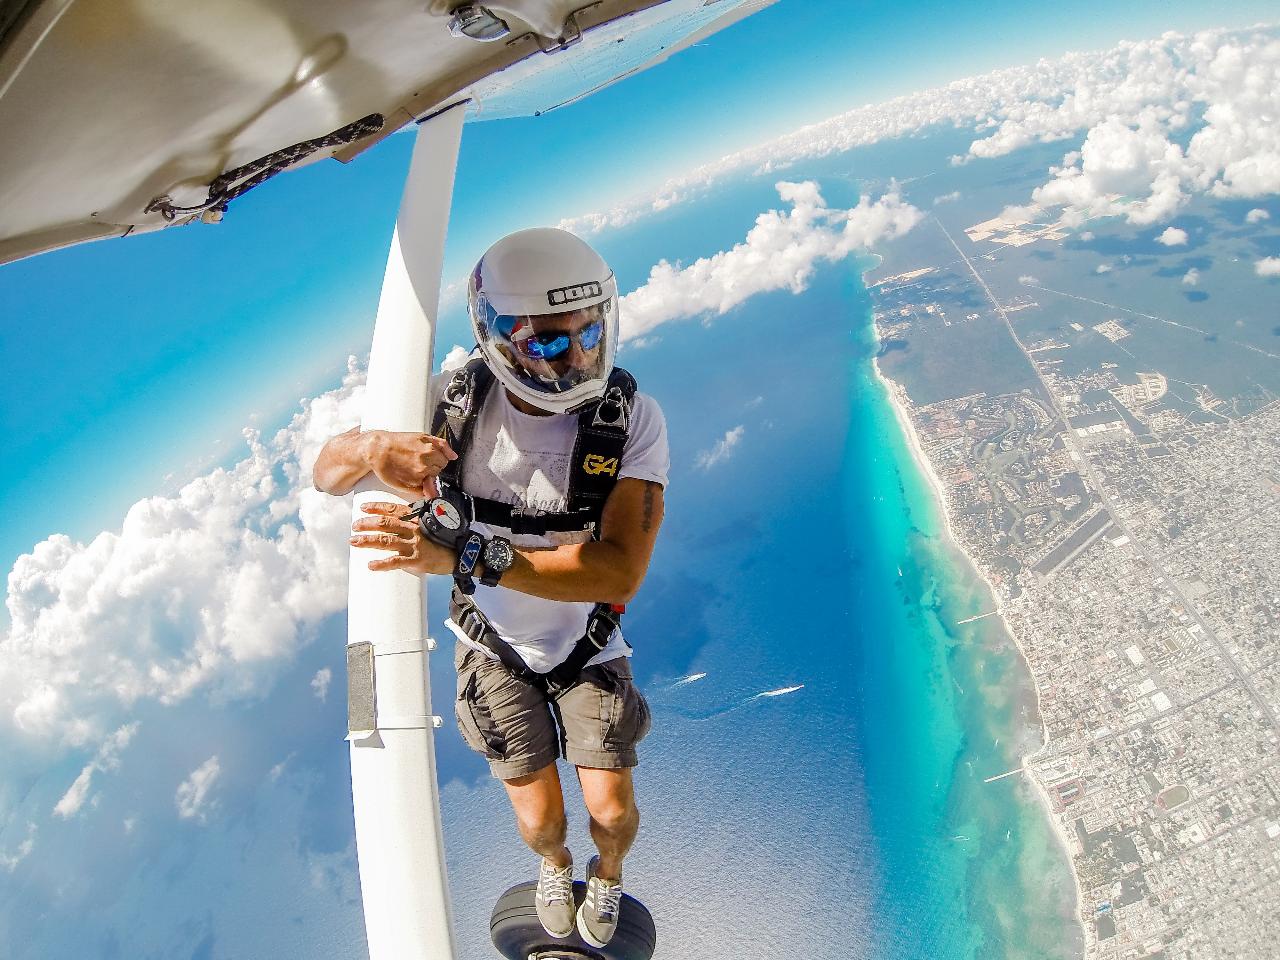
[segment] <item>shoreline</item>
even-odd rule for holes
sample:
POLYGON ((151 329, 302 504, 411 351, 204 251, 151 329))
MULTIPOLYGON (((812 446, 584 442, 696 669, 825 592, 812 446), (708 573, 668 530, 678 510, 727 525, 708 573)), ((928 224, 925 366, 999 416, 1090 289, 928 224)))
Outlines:
MULTIPOLYGON (((1091 947, 1096 946, 1083 916, 1084 893, 1070 839, 1065 826, 1054 811, 1046 785, 1037 776, 1030 765, 1048 746, 1049 738, 1044 719, 1039 689, 1022 639, 1013 628, 1005 614, 1003 600, 986 573, 966 550, 956 535, 945 485, 937 473, 925 450, 909 411, 909 402, 904 388, 881 371, 877 356, 873 355, 871 364, 875 379, 883 389, 914 462, 928 484, 934 500, 941 512, 945 538, 965 559, 991 596, 995 606, 995 612, 1005 632, 1012 641, 1032 682, 1037 718, 1040 728, 1040 745, 1032 752, 1021 756, 1022 771, 1030 782, 1054 836, 1066 858, 1069 872, 1076 895, 1074 922, 1079 931, 1084 956, 1089 956, 1091 947)), ((875 343, 880 344, 879 332, 872 318, 872 331, 875 343)))

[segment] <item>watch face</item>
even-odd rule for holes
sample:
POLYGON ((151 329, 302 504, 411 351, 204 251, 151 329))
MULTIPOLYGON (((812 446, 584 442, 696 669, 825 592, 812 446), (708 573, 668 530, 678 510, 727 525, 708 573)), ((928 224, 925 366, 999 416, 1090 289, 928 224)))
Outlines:
POLYGON ((514 560, 514 551, 510 544, 504 540, 492 540, 486 546, 484 553, 484 560, 486 567, 497 572, 502 572, 510 568, 514 560))
POLYGON ((452 531, 460 529, 462 525, 462 519, 457 509, 443 497, 437 497, 428 503, 428 512, 430 516, 440 527, 452 531))

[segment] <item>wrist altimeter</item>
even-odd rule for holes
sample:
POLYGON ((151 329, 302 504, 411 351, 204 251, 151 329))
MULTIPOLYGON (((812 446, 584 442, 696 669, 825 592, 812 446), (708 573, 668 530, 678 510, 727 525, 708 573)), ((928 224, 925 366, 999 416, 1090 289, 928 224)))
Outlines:
POLYGON ((446 488, 439 496, 412 504, 404 519, 416 519, 423 534, 427 539, 450 550, 456 557, 453 576, 458 588, 466 595, 475 591, 474 572, 485 543, 484 537, 470 529, 471 512, 469 498, 463 493, 446 488))
POLYGON ((456 552, 470 531, 469 518, 466 511, 466 503, 459 497, 446 494, 411 504, 410 509, 403 519, 416 519, 423 534, 429 540, 456 552))
POLYGON ((514 564, 515 553, 510 541, 502 537, 494 537, 485 544, 482 553, 482 557, 484 564, 484 572, 480 579, 481 584, 488 586, 496 586, 504 573, 514 564))

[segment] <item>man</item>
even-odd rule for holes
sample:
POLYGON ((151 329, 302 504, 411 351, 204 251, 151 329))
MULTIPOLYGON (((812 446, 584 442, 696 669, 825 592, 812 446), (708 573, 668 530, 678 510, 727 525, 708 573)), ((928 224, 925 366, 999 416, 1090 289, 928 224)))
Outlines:
MULTIPOLYGON (((633 597, 644 578, 660 525, 669 463, 665 422, 659 406, 612 363, 618 340, 618 298, 615 276, 590 246, 566 231, 536 228, 507 236, 488 250, 469 278, 469 310, 478 348, 466 367, 433 389, 433 435, 352 430, 328 441, 313 468, 316 488, 342 496, 369 472, 412 501, 457 486, 474 500, 471 530, 483 539, 483 555, 472 570, 465 550, 441 546, 398 504, 371 502, 353 526, 352 545, 394 551, 369 568, 454 576, 456 582, 448 625, 457 636, 457 720, 468 745, 484 755, 510 797, 521 837, 542 859, 534 904, 548 934, 566 938, 575 928, 590 945, 604 946, 616 930, 622 887, 622 864, 639 828, 631 771, 650 722, 648 706, 634 684, 617 611, 633 597), (598 853, 586 866, 587 898, 575 915, 572 895, 573 860, 565 844, 567 827, 557 763, 560 755, 576 767, 598 853)), ((432 508, 448 520, 449 506, 432 508)))

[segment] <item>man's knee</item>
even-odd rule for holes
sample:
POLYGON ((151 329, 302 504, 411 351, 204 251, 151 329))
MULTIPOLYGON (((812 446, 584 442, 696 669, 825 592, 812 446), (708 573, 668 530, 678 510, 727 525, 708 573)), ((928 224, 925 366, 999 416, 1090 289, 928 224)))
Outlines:
POLYGON ((639 811, 634 804, 611 803, 598 804, 589 811, 593 821, 609 832, 619 832, 630 827, 638 825, 639 817, 639 811))
POLYGON ((630 769, 606 770, 587 768, 579 768, 578 772, 585 803, 593 821, 609 831, 625 828, 638 821, 639 814, 635 802, 630 769))
POLYGON ((563 813, 556 815, 549 813, 540 816, 517 812, 517 824, 522 837, 531 847, 555 846, 564 844, 567 836, 567 821, 563 813))

